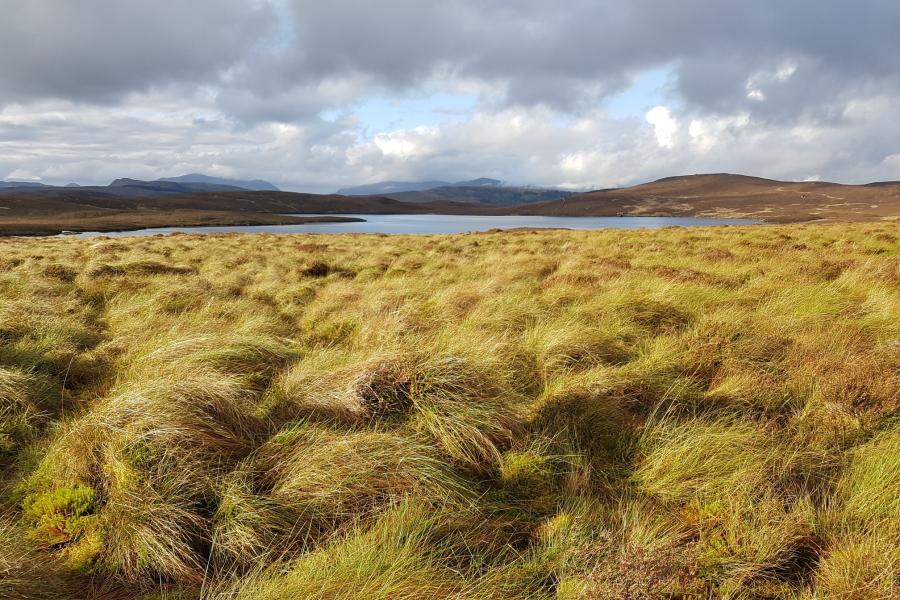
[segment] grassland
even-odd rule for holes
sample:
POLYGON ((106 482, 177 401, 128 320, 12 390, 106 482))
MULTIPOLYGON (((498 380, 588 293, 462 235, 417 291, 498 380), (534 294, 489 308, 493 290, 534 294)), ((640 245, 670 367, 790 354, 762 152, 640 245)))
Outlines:
POLYGON ((187 236, 117 239, 0 239, 0 504, 0 597, 282 600, 301 598, 461 599, 824 598, 869 599, 898 597, 900 578, 900 225, 882 223, 589 232, 524 231, 453 236, 187 236))

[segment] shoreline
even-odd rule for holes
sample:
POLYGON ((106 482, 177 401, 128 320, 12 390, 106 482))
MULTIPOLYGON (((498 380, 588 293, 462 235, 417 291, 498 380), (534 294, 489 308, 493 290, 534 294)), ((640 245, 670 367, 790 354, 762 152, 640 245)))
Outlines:
MULTIPOLYGON (((314 216, 264 212, 252 213, 233 211, 176 211, 165 214, 155 213, 137 215, 130 211, 126 214, 94 216, 73 216, 57 220, 48 218, 44 224, 38 219, 0 221, 0 237, 46 237, 92 233, 102 234, 135 231, 146 229, 228 227, 284 226, 314 223, 357 223, 368 222, 360 213, 339 213, 327 214, 319 213, 314 216)), ((734 226, 746 226, 738 221, 749 219, 757 221, 756 225, 796 225, 803 224, 864 222, 856 219, 818 218, 806 215, 793 218, 786 216, 763 218, 747 215, 676 214, 672 211, 655 211, 638 214, 616 213, 607 215, 541 214, 528 213, 512 210, 502 212, 497 211, 464 213, 443 211, 428 213, 437 217, 473 216, 480 217, 503 217, 507 216, 569 218, 681 218, 714 219, 722 221, 735 221, 734 226)), ((864 220, 873 223, 892 221, 882 218, 864 220)), ((379 213, 372 216, 403 215, 408 213, 379 213)), ((527 229, 546 229, 526 226, 527 229)), ((727 222, 720 225, 733 225, 727 222)))
POLYGON ((43 225, 39 223, 28 222, 18 225, 14 222, 0 222, 0 237, 52 237, 62 235, 76 235, 86 233, 113 233, 149 229, 179 227, 232 227, 255 226, 299 225, 311 223, 339 223, 366 222, 363 218, 339 216, 292 217, 267 213, 254 213, 252 218, 247 218, 247 213, 238 213, 228 214, 217 213, 202 215, 191 215, 184 219, 161 219, 148 222, 138 223, 130 219, 123 219, 122 223, 109 222, 108 217, 100 217, 97 223, 93 223, 87 218, 76 223, 54 224, 43 225), (191 220, 191 216, 198 217, 191 220))
MULTIPOLYGON (((479 217, 488 220, 482 227, 472 224, 472 229, 442 231, 438 230, 383 231, 379 230, 348 231, 344 230, 330 231, 310 230, 288 231, 269 231, 268 227, 275 227, 312 224, 328 224, 367 223, 371 220, 357 216, 333 218, 329 216, 297 216, 301 222, 224 224, 141 226, 110 230, 87 229, 83 230, 65 230, 56 234, 47 234, 51 237, 99 237, 105 234, 109 237, 128 236, 128 232, 139 232, 135 235, 148 237, 180 233, 192 235, 213 235, 217 234, 252 235, 387 235, 395 236, 416 235, 455 235, 516 232, 568 231, 583 232, 615 230, 724 227, 745 227, 773 224, 765 221, 736 218, 687 217, 663 216, 563 217, 556 215, 455 215, 433 214, 434 222, 461 216, 479 217), (513 225, 492 220, 504 216, 529 218, 538 216, 550 219, 559 219, 565 222, 543 225, 528 223, 513 225), (638 220, 674 220, 663 224, 632 227, 617 226, 614 222, 619 219, 638 220), (580 219, 591 220, 597 219, 608 220, 610 224, 598 224, 594 226, 573 226, 571 221, 580 219), (692 223, 676 222, 681 219, 702 221, 692 223), (218 231, 224 228, 235 228, 235 231, 218 231)), ((372 215, 374 216, 405 216, 399 215, 372 215)), ((36 236, 17 236, 22 237, 40 237, 36 236)), ((0 233, 0 237, 7 237, 0 233)))

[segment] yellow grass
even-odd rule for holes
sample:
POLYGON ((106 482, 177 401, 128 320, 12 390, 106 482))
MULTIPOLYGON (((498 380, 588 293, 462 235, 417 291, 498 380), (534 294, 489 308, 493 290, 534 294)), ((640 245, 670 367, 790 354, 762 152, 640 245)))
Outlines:
POLYGON ((107 239, 0 239, 0 468, 0 596, 12 598, 394 598, 573 599, 680 597, 877 599, 900 595, 900 226, 883 223, 582 232, 524 231, 446 236, 185 236, 107 239))

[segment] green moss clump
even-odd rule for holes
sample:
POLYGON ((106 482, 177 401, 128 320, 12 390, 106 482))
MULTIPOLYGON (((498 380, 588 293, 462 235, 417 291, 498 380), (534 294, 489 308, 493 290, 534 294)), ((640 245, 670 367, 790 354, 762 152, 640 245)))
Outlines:
POLYGON ((504 454, 501 467, 501 480, 508 491, 517 496, 533 497, 551 493, 554 489, 554 470, 550 457, 544 456, 534 451, 528 450, 523 452, 511 451, 504 454))
POLYGON ((90 486, 78 485, 78 486, 62 488, 42 494, 33 494, 26 497, 23 503, 23 519, 30 528, 32 537, 38 541, 49 546, 63 545, 71 542, 87 529, 93 521, 93 515, 98 507, 95 491, 90 486))

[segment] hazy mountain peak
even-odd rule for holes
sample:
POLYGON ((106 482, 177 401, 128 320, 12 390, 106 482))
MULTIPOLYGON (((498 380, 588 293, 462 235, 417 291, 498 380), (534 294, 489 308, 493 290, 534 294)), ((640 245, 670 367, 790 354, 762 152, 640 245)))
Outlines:
POLYGON ((34 182, 8 181, 0 181, 0 188, 32 188, 49 187, 46 184, 34 182))
POLYGON ((130 178, 117 178, 110 183, 108 187, 120 187, 130 185, 139 185, 147 182, 130 178))
POLYGON ((337 193, 343 195, 379 195, 415 191, 423 191, 439 187, 451 185, 451 183, 446 181, 383 181, 374 183, 347 187, 339 189, 337 193))
POLYGON ((503 182, 497 179, 485 178, 479 178, 471 180, 457 182, 449 185, 453 187, 497 187, 502 186, 503 182))
POLYGON ((447 187, 498 187, 503 184, 500 180, 485 178, 479 178, 471 180, 454 182, 439 180, 413 181, 385 181, 338 189, 337 193, 343 195, 383 195, 407 192, 418 192, 447 187))
POLYGON ((182 183, 200 183, 218 185, 222 185, 258 191, 280 191, 280 189, 271 183, 260 179, 248 180, 242 180, 232 179, 210 176, 199 173, 193 173, 175 177, 163 178, 156 180, 161 182, 182 183))

